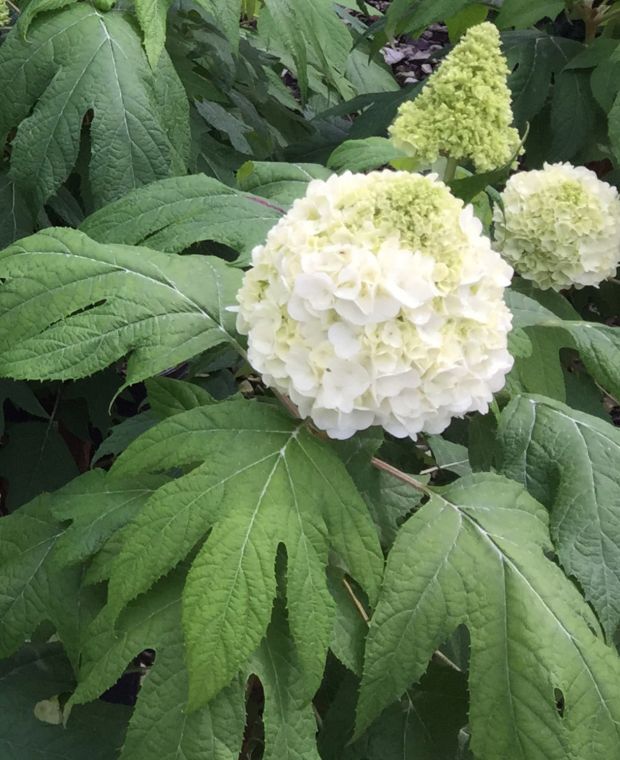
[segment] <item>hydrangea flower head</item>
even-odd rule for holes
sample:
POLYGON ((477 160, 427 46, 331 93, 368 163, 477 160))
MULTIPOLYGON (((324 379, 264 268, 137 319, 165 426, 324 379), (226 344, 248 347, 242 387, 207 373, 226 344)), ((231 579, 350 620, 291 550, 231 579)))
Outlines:
POLYGON ((546 164, 542 170, 516 173, 508 182, 502 195, 504 210, 496 206, 494 213, 496 245, 503 255, 524 278, 531 280, 540 288, 560 290, 572 286, 598 285, 602 280, 614 275, 620 259, 620 200, 616 189, 597 178, 596 174, 584 167, 576 167, 566 163, 546 164))
POLYGON ((266 243, 252 251, 253 267, 247 272, 238 295, 237 329, 248 336, 248 359, 268 385, 289 396, 301 413, 334 438, 346 438, 372 425, 380 425, 397 437, 412 436, 423 430, 438 434, 452 419, 471 410, 486 411, 493 393, 499 390, 512 363, 506 344, 512 316, 503 303, 503 289, 509 284, 513 270, 493 251, 470 207, 464 207, 436 177, 385 171, 365 175, 348 173, 310 182, 307 192, 269 232, 266 243))
POLYGON ((8 26, 10 21, 10 13, 8 4, 4 0, 0 0, 0 28, 8 26))
POLYGON ((507 164, 518 150, 520 142, 518 131, 510 126, 513 120, 510 91, 507 86, 508 67, 500 48, 499 33, 493 24, 487 22, 470 28, 429 79, 421 93, 413 100, 402 104, 390 129, 390 135, 395 145, 417 160, 420 165, 430 165, 442 154, 457 160, 471 160, 479 172, 489 171, 507 164))

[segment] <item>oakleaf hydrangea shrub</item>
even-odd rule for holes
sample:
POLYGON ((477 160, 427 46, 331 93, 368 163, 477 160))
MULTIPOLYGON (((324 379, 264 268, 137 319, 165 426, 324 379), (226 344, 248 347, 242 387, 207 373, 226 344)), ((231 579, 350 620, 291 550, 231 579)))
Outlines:
POLYGON ((485 172, 507 164, 519 149, 520 140, 517 130, 510 126, 513 120, 510 92, 507 85, 508 67, 500 48, 499 34, 494 24, 484 23, 470 29, 433 74, 418 97, 401 105, 396 119, 390 128, 390 136, 396 145, 423 165, 430 165, 441 155, 457 160, 471 160, 478 172, 485 172))
POLYGON ((239 293, 238 329, 249 336, 248 358, 267 384, 288 395, 303 414, 334 438, 346 438, 372 425, 380 425, 395 436, 414 436, 422 430, 437 434, 446 428, 452 418, 473 410, 484 412, 513 363, 506 344, 512 316, 502 301, 504 288, 510 283, 512 270, 492 248, 470 206, 464 206, 436 176, 384 171, 365 175, 349 173, 311 182, 305 195, 269 233, 265 244, 253 250, 251 268, 239 293))
POLYGON ((546 164, 542 170, 517 173, 510 178, 501 196, 503 205, 496 206, 494 214, 496 246, 521 276, 534 282, 539 288, 559 290, 570 287, 596 286, 605 279, 613 276, 620 261, 620 200, 617 189, 598 179, 595 173, 583 167, 576 167, 567 163, 546 164))
MULTIPOLYGON (((611 423, 620 397, 619 193, 586 168, 550 162, 528 150, 521 171, 506 181, 518 143, 496 27, 488 23, 469 29, 416 99, 400 107, 391 138, 410 155, 405 158, 381 135, 400 102, 340 18, 350 10, 326 0, 244 2, 243 9, 258 25, 237 26, 239 3, 209 3, 209 18, 181 5, 104 2, 46 10, 32 0, 2 52, 18 68, 44 73, 57 62, 46 32, 75 30, 75 13, 89 21, 75 38, 76 61, 101 49, 112 63, 93 67, 129 131, 134 97, 130 76, 141 59, 141 77, 157 89, 138 122, 189 127, 185 92, 219 107, 206 109, 219 139, 193 110, 191 164, 215 176, 178 174, 150 183, 150 175, 133 174, 152 154, 141 139, 105 190, 118 200, 92 213, 93 188, 83 161, 44 208, 24 192, 15 141, 32 120, 51 144, 73 156, 62 105, 83 79, 83 66, 63 67, 51 85, 53 96, 19 124, 9 124, 0 168, 0 229, 10 246, 0 252, 0 758, 48 757, 50 750, 67 760, 613 760, 620 755, 620 431, 611 423), (304 162, 324 155, 335 124, 319 117, 315 133, 280 77, 292 61, 302 92, 310 68, 308 113, 328 104, 315 65, 346 93, 345 70, 363 86, 388 89, 354 123, 339 164, 266 162, 259 108, 275 111, 275 142, 304 162), (133 708, 105 704, 131 677, 133 708), (168 94, 164 66, 178 65, 184 89, 168 94), (349 172, 392 160, 401 171, 349 172), (436 175, 402 172, 446 164, 443 182, 436 175), (45 703, 54 705, 54 723, 43 725, 45 703), (257 52, 273 77, 258 73, 257 52)), ((583 123, 596 115, 578 102, 612 78, 620 48, 620 26, 590 47, 549 33, 551 22, 502 38, 514 72, 515 112, 521 128, 533 94, 531 134, 542 155, 541 110, 552 113, 553 162, 607 156, 595 166, 611 182, 620 156, 619 106, 609 103, 609 140, 583 123)), ((533 3, 391 3, 378 29, 409 30, 445 20, 452 36, 480 14, 509 29, 516 18, 540 21, 533 3), (463 10, 454 24, 442 17, 447 7, 463 10)), ((586 23, 587 43, 613 5, 568 2, 586 23)), ((24 104, 38 101, 41 77, 2 78, 24 104)), ((78 127, 94 148, 98 109, 78 127)), ((29 154, 40 199, 43 164, 29 154)))

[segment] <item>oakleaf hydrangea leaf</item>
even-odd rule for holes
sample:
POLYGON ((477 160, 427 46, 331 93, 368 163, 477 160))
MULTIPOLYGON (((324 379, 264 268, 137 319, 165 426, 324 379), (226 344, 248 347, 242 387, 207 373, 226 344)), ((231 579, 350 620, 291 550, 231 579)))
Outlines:
MULTIPOLYGON (((537 326, 554 330, 561 328, 566 335, 565 346, 577 349, 587 370, 598 383, 615 398, 620 397, 620 333, 617 328, 598 323, 579 320, 578 316, 566 302, 568 312, 562 315, 559 310, 550 305, 549 308, 528 295, 509 288, 505 292, 505 300, 513 314, 513 328, 520 328, 530 326, 537 326)), ((546 297, 552 291, 546 291, 542 296, 546 297)), ((559 303, 561 309, 563 299, 559 303)))
POLYGON ((576 411, 559 402, 539 396, 524 396, 513 400, 503 412, 498 432, 501 472, 526 486, 530 493, 551 510, 551 534, 562 564, 566 571, 577 578, 598 614, 607 633, 611 637, 620 622, 620 487, 617 476, 620 471, 620 432, 613 426, 593 416, 576 411))
POLYGON ((203 388, 197 384, 165 377, 157 377, 146 380, 147 395, 148 401, 154 413, 161 418, 167 417, 203 405, 214 403, 215 399, 203 388))
POLYGON ((89 173, 95 203, 104 205, 136 187, 171 175, 185 172, 189 139, 187 98, 168 56, 162 51, 155 71, 151 70, 142 47, 142 40, 130 18, 121 13, 103 13, 86 3, 78 3, 64 10, 40 15, 32 22, 25 40, 17 30, 12 30, 0 51, 0 85, 5 94, 0 115, 0 135, 17 128, 11 154, 11 175, 18 184, 30 190, 39 203, 52 196, 72 170, 78 155, 83 118, 91 113, 90 128, 91 150, 89 173))
POLYGON ((263 719, 265 727, 265 753, 262 760, 320 760, 316 745, 315 735, 318 730, 312 704, 307 700, 303 684, 303 669, 288 631, 284 611, 277 604, 273 618, 259 649, 251 659, 251 670, 260 678, 265 694, 265 703, 263 719))
POLYGON ((135 7, 136 15, 144 36, 144 47, 151 66, 155 68, 164 49, 166 34, 166 21, 169 8, 172 0, 135 0, 135 7))
POLYGON ((401 529, 389 557, 381 596, 370 626, 358 714, 359 731, 424 673, 431 654, 463 622, 471 635, 470 685, 471 703, 469 712, 473 754, 486 760, 581 760, 590 756, 613 757, 620 741, 620 705, 618 698, 620 659, 596 633, 598 627, 594 616, 573 585, 543 552, 549 548, 546 510, 518 485, 496 475, 483 474, 465 478, 435 494, 401 529))
POLYGON ((282 215, 281 209, 264 199, 235 190, 210 177, 199 175, 169 178, 134 191, 88 217, 81 226, 82 230, 91 237, 100 242, 146 245, 157 250, 179 252, 197 242, 205 240, 215 241, 229 246, 241 254, 238 264, 246 264, 253 247, 263 241, 268 231, 282 215))
POLYGON ((33 232, 35 221, 35 213, 24 194, 9 177, 6 172, 0 172, 0 248, 7 246, 16 240, 33 232))
POLYGON ((135 516, 149 497, 166 479, 161 476, 149 476, 127 480, 108 478, 104 470, 97 469, 86 473, 82 476, 73 480, 59 491, 55 492, 52 498, 51 512, 58 521, 73 521, 58 539, 53 557, 58 567, 76 564, 97 552, 108 538, 135 516))
POLYGON ((91 635, 84 649, 78 687, 70 702, 78 704, 92 700, 116 681, 134 658, 147 648, 155 650, 155 662, 141 688, 121 756, 125 760, 149 760, 156 756, 162 760, 176 760, 180 757, 195 760, 207 757, 217 760, 238 760, 245 721, 244 688, 239 679, 219 694, 211 704, 188 715, 185 710, 188 676, 183 657, 183 638, 181 626, 181 595, 184 574, 181 570, 164 579, 148 594, 130 606, 116 623, 116 631, 109 617, 101 616, 91 627, 91 635))
POLYGON ((78 569, 58 569, 51 560, 56 545, 63 532, 63 527, 51 515, 51 496, 43 495, 0 520, 0 657, 10 655, 33 634, 42 622, 51 621, 56 627, 69 653, 74 654, 73 646, 78 645, 81 623, 80 610, 76 609, 76 600, 80 594, 80 573, 78 569))
POLYGON ((290 206, 294 200, 305 194, 308 183, 314 179, 326 179, 333 173, 330 169, 319 164, 301 163, 248 161, 239 168, 236 176, 237 182, 241 190, 258 195, 284 207, 290 206))
POLYGON ((229 401, 197 408, 166 419, 137 440, 120 457, 112 470, 115 475, 132 476, 178 468, 192 471, 158 489, 123 535, 124 546, 115 562, 109 584, 109 614, 115 614, 191 552, 211 529, 190 570, 184 595, 184 619, 190 676, 190 703, 193 708, 206 703, 227 685, 259 644, 270 621, 276 583, 274 564, 279 543, 287 547, 287 603, 291 630, 304 670, 304 690, 308 697, 318 688, 332 631, 334 604, 326 585, 325 568, 329 546, 341 557, 352 576, 365 588, 371 600, 376 599, 383 561, 376 532, 365 506, 341 462, 329 445, 312 437, 301 424, 270 405, 239 401, 229 401))
POLYGON ((234 340, 232 328, 234 317, 225 310, 233 301, 241 274, 217 258, 196 256, 177 257, 142 248, 96 243, 80 232, 67 229, 47 229, 10 247, 0 255, 0 374, 18 379, 67 379, 88 376, 130 353, 127 369, 127 383, 136 382, 166 369, 216 344, 234 340))

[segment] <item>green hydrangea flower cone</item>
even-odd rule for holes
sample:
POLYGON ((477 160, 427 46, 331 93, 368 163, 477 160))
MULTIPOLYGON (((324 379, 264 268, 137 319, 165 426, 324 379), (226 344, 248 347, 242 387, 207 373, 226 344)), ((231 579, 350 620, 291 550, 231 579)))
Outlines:
POLYGON ((501 51, 499 33, 492 23, 484 23, 471 28, 445 59, 418 97, 401 105, 396 118, 390 129, 390 136, 396 145, 418 161, 420 166, 433 163, 441 154, 460 161, 471 160, 478 172, 486 172, 507 164, 517 151, 520 141, 517 130, 511 127, 513 117, 510 92, 507 85, 508 65, 501 51))
POLYGON ((10 12, 8 6, 4 0, 0 0, 0 28, 8 26, 10 21, 10 12))

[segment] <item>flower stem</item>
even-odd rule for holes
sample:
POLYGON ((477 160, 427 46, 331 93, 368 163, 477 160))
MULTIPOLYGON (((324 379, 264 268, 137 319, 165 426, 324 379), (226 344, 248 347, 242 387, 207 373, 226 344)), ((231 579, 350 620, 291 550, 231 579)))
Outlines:
POLYGON ((417 490, 427 495, 431 493, 430 489, 423 483, 414 478, 408 474, 403 472, 392 465, 374 456, 371 460, 371 464, 376 468, 386 472, 417 490))
POLYGON ((444 173, 443 181, 448 184, 455 178, 457 166, 457 160, 451 157, 448 157, 444 173))

